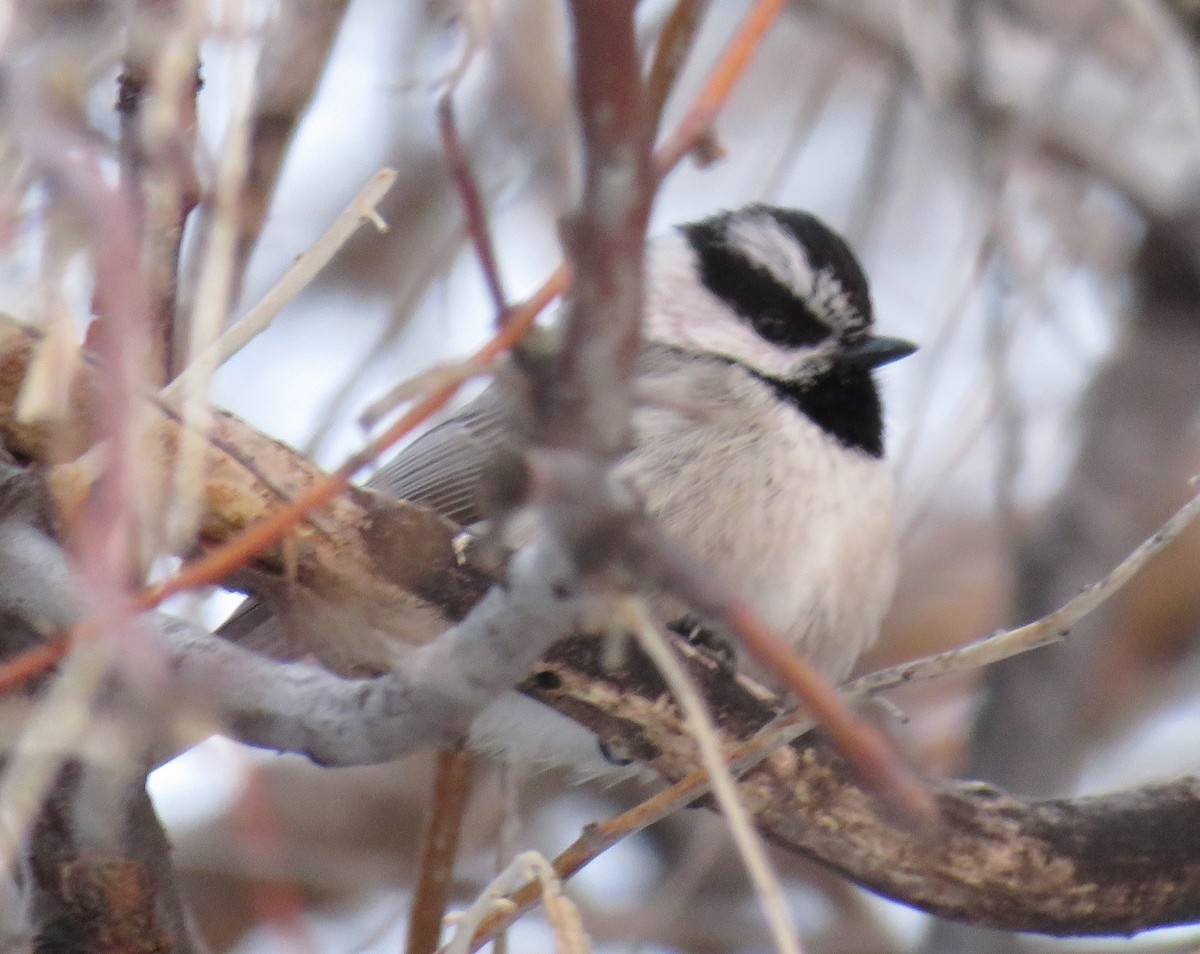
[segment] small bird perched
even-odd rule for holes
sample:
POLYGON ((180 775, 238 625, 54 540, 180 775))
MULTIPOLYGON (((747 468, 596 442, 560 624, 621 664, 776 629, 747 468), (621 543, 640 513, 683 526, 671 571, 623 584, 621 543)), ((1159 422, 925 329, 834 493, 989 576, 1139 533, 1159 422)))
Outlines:
MULTIPOLYGON (((801 211, 754 205, 679 227, 648 243, 642 350, 634 377, 633 447, 618 465, 617 475, 630 483, 664 531, 728 583, 778 633, 834 681, 845 678, 860 653, 876 639, 897 578, 891 475, 883 459, 883 417, 872 369, 912 353, 913 344, 873 334, 873 313, 865 274, 845 241, 816 218, 801 211)), ((430 430, 381 467, 367 485, 402 500, 424 505, 465 527, 488 516, 479 509, 478 482, 501 449, 512 445, 521 428, 521 409, 511 390, 494 383, 454 417, 430 430)), ((510 692, 479 714, 471 730, 475 745, 523 760, 573 765, 585 771, 606 772, 591 734, 533 700, 510 692)), ((244 607, 224 630, 234 639, 258 626, 265 606, 244 607)), ((664 624, 677 623, 685 609, 652 598, 651 608, 664 624)))
MULTIPOLYGON (((643 346, 635 377, 634 446, 617 470, 634 488, 666 532, 730 584, 770 626, 834 681, 846 677, 860 653, 874 641, 892 597, 896 578, 896 543, 892 512, 892 478, 883 458, 883 417, 872 369, 912 353, 913 344, 873 334, 873 316, 866 276, 845 241, 815 217, 801 211, 756 204, 679 227, 648 244, 643 346)), ((478 477, 512 436, 518 411, 503 389, 493 385, 452 419, 431 430, 382 467, 368 485, 396 497, 431 507, 463 526, 478 521, 478 477)), ((527 757, 563 762, 562 741, 533 738, 528 722, 544 722, 545 708, 511 694, 478 718, 473 736, 490 748, 523 749, 527 757)), ((654 606, 666 624, 672 611, 654 606)))

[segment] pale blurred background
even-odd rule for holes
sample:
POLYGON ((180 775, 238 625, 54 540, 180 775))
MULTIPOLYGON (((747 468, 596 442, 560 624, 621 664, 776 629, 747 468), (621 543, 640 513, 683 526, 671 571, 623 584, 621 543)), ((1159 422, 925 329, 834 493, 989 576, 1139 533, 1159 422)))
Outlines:
MULTIPOLYGON (((703 170, 688 162, 669 178, 655 209, 656 228, 757 200, 808 208, 845 233, 865 261, 881 331, 916 340, 923 350, 882 373, 904 546, 902 586, 882 640, 860 669, 924 655, 1044 614, 1109 569, 1183 502, 1200 461, 1200 89, 1195 5, 1131 0, 813 0, 792 4, 716 124, 722 159, 703 170)), ((489 331, 491 311, 443 162, 433 114, 437 86, 474 34, 479 47, 455 95, 463 133, 488 201, 506 292, 515 301, 534 289, 559 260, 555 223, 575 198, 575 139, 563 7, 558 0, 429 0, 417 2, 309 0, 306 9, 340 27, 316 95, 292 142, 245 280, 242 311, 312 242, 380 166, 396 167, 400 177, 380 209, 391 231, 364 229, 279 320, 217 374, 213 400, 331 465, 363 440, 355 416, 396 381, 469 351, 489 331)), ((321 771, 294 757, 264 757, 215 739, 155 773, 151 791, 175 842, 174 859, 200 926, 216 951, 398 951, 433 763, 426 755, 374 769, 321 771), (250 838, 238 807, 250 783, 272 793, 276 813, 268 838, 250 838), (271 923, 264 884, 294 886, 304 910, 271 923)), ((1107 791, 1200 770, 1195 741, 1200 723, 1200 530, 1184 536, 1070 642, 966 679, 929 683, 893 696, 910 721, 897 734, 925 773, 986 778, 1027 796, 1107 791)), ((717 817, 690 811, 613 850, 570 884, 597 951, 763 952, 771 946, 755 900, 717 817)), ((801 861, 775 853, 810 953, 1189 950, 1200 948, 1200 930, 1159 931, 1131 941, 1053 942, 941 927, 801 861)), ((554 855, 588 822, 619 812, 640 790, 578 786, 562 773, 520 773, 512 794, 492 769, 479 778, 458 871, 457 902, 469 902, 493 872, 506 803, 518 806, 519 845, 554 855)), ((203 48, 202 141, 215 157, 246 79, 261 42, 279 43, 267 8, 251 41, 217 37, 203 48)), ((669 129, 749 4, 715 0, 665 118, 669 129)), ((27 272, 14 252, 0 270, 6 309, 30 301, 27 272)), ((510 950, 551 950, 552 938, 535 912, 511 933, 510 950)), ((644 0, 640 9, 648 52, 672 3, 644 0)), ((97 79, 94 112, 102 126, 112 86, 97 79)))

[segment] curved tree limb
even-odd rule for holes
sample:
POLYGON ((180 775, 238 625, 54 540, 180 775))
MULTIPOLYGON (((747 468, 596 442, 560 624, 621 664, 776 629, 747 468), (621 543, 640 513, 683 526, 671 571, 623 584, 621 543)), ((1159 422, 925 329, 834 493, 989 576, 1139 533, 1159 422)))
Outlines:
MULTIPOLYGON (((836 755, 820 743, 801 741, 775 753, 748 774, 740 786, 762 832, 781 845, 820 860, 874 890, 938 914, 995 927, 1056 933, 1121 933, 1200 920, 1200 862, 1191 851, 1200 828, 1200 782, 1189 779, 1114 796, 1038 803, 1022 801, 976 783, 940 785, 936 794, 943 821, 936 835, 926 839, 894 828, 836 755)), ((282 665, 218 642, 181 624, 165 621, 164 627, 194 645, 181 654, 183 675, 194 676, 210 696, 216 692, 242 737, 257 743, 311 751, 325 761, 375 760, 397 754, 395 726, 377 718, 390 713, 386 680, 343 680, 309 666, 282 665), (344 719, 309 722, 285 708, 286 728, 277 735, 278 701, 262 685, 277 687, 297 707, 332 689, 344 719), (250 678, 258 666, 262 684, 250 678)), ((650 764, 667 778, 680 778, 696 768, 695 749, 676 711, 664 704, 665 688, 649 666, 634 665, 606 674, 596 642, 579 639, 560 645, 536 669, 523 688, 650 764)), ((776 711, 769 698, 698 657, 691 659, 692 671, 730 738, 744 738, 772 720, 776 711)), ((530 584, 545 586, 545 573, 530 573, 530 584)), ((26 520, 19 509, 9 519, 26 520)))
MULTIPOLYGON (((776 844, 825 864, 865 887, 924 911, 988 927, 1055 934, 1121 934, 1200 920, 1200 860, 1192 849, 1200 829, 1200 780, 1190 778, 1110 796, 1041 802, 1020 800, 986 784, 945 782, 934 787, 942 824, 926 837, 897 828, 842 761, 824 742, 803 739, 772 755, 744 776, 739 788, 761 831, 776 844)), ((666 708, 662 682, 636 661, 607 675, 594 645, 573 639, 554 650, 522 688, 597 732, 604 741, 645 761, 668 780, 680 779, 697 770, 698 761, 678 715, 666 708)), ((735 683, 709 661, 694 656, 690 667, 727 734, 741 739, 769 724, 776 711, 740 681, 735 683)), ((591 858, 575 852, 563 858, 572 872, 591 858)), ((662 816, 633 821, 634 831, 662 816)))
MULTIPOLYGON (((1200 866, 1189 855, 1200 820, 1200 789, 1193 779, 1104 798, 1037 803, 1020 801, 978 784, 942 785, 936 795, 944 822, 936 837, 926 841, 891 827, 869 795, 853 779, 843 762, 818 743, 794 743, 752 771, 741 786, 763 832, 780 844, 829 864, 861 884, 924 909, 994 927, 1062 933, 1117 933, 1200 920, 1200 866)), ((287 667, 217 642, 214 649, 188 653, 185 673, 197 674, 212 664, 231 674, 223 701, 232 722, 248 742, 315 751, 324 761, 340 762, 386 758, 397 753, 395 726, 373 724, 368 710, 386 711, 388 694, 376 680, 345 681, 310 667, 287 667), (263 684, 277 687, 297 705, 311 702, 322 679, 341 700, 342 723, 362 734, 351 746, 337 741, 337 719, 288 729, 291 735, 271 736, 275 715, 262 711, 279 701, 249 685, 250 667, 261 667, 263 684)), ((663 703, 665 689, 644 665, 606 673, 594 643, 578 640, 562 645, 540 664, 522 688, 653 766, 668 779, 680 778, 696 768, 693 746, 676 713, 663 703)), ((772 720, 776 709, 742 680, 733 682, 698 659, 691 666, 727 734, 742 739, 772 720)), ((336 538, 362 531, 360 519, 352 509, 333 509, 322 524, 336 538)), ((400 550, 421 540, 420 525, 399 520, 392 544, 400 550)), ((450 610, 466 593, 450 584, 430 599, 450 610)), ((286 447, 262 459, 267 470, 290 459, 286 447)), ((379 500, 381 511, 407 512, 407 505, 379 500)), ((210 692, 225 679, 211 680, 212 670, 197 678, 210 692)), ((207 634, 185 631, 186 639, 209 641, 207 634)), ((252 433, 247 429, 230 435, 235 443, 252 433)), ((18 508, 8 519, 27 520, 18 508)), ((451 560, 449 533, 442 544, 451 560)), ((31 550, 19 548, 4 558, 31 550)))

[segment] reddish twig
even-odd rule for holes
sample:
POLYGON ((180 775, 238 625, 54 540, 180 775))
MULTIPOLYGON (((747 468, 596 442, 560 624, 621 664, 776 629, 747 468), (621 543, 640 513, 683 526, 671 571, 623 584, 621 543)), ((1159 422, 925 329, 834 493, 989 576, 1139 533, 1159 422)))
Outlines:
POLYGON ((0 665, 0 696, 21 687, 38 675, 58 664, 66 654, 69 647, 68 640, 60 636, 52 641, 34 646, 0 665))
POLYGON ((664 108, 693 44, 703 18, 711 4, 711 0, 678 0, 665 22, 656 47, 655 54, 646 83, 649 121, 656 131, 659 127, 664 108))
POLYGON ((878 729, 857 719, 841 698, 836 688, 816 670, 812 664, 767 627, 753 610, 739 599, 730 603, 725 619, 742 644, 759 663, 781 678, 787 687, 795 692, 806 708, 827 733, 837 749, 852 765, 866 787, 879 794, 900 811, 903 818, 923 832, 932 830, 938 822, 937 808, 932 794, 913 774, 878 729))
POLYGON ((712 123, 751 61, 764 37, 787 4, 787 0, 759 0, 746 17, 729 43, 692 106, 671 135, 657 150, 655 164, 658 175, 663 176, 708 135, 712 123))
POLYGON ((419 874, 410 908, 409 930, 405 954, 431 954, 437 949, 449 898, 449 892, 465 814, 470 794, 475 757, 470 751, 461 748, 440 751, 437 757, 429 823, 425 833, 419 864, 419 874))
POLYGON ((438 125, 443 147, 443 154, 463 206, 468 234, 471 238, 497 317, 498 326, 507 321, 508 306, 488 225, 486 209, 465 148, 458 131, 453 104, 453 84, 439 98, 437 106, 438 125))

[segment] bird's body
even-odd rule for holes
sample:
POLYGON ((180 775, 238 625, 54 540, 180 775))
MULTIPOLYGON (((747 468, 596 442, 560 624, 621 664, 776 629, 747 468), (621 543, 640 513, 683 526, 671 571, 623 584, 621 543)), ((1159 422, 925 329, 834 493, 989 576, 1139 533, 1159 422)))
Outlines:
MULTIPOLYGON (((666 533, 734 588, 764 620, 832 679, 841 680, 876 636, 894 590, 896 566, 891 477, 883 458, 882 411, 871 368, 912 351, 904 342, 875 337, 865 277, 845 242, 817 220, 801 212, 753 206, 676 229, 648 245, 643 344, 634 381, 633 448, 618 466, 618 476, 628 481, 666 533)), ((495 384, 461 412, 409 446, 371 478, 371 487, 435 509, 463 525, 480 519, 475 484, 499 447, 508 443, 518 417, 514 400, 495 384)), ((578 763, 597 753, 590 735, 533 702, 510 694, 479 717, 473 735, 480 744, 539 760, 578 763)), ((687 610, 650 593, 650 606, 665 625, 684 615, 687 610)))
POLYGON ((634 416, 636 447, 617 471, 631 481, 667 532, 742 596, 774 630, 807 655, 834 680, 844 678, 862 650, 874 640, 894 589, 896 566, 892 529, 892 480, 884 461, 861 452, 848 452, 796 407, 778 400, 771 388, 740 368, 716 360, 698 365, 694 357, 655 354, 654 369, 644 373, 644 381, 683 398, 685 406, 708 409, 688 415, 668 407, 640 406, 634 416), (698 441, 706 448, 704 455, 695 453, 698 441))

